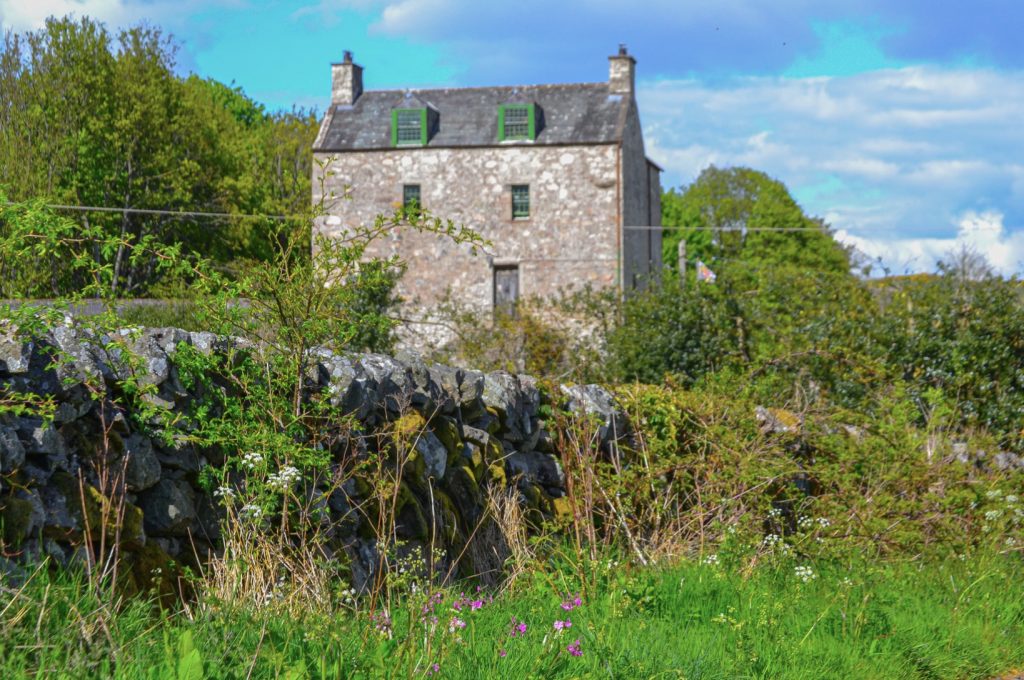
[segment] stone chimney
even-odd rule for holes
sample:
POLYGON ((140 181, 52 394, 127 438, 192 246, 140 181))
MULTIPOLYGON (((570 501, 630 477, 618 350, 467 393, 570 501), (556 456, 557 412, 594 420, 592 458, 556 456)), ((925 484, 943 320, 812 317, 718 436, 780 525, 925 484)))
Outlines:
POLYGON ((609 57, 609 93, 614 94, 627 95, 632 96, 634 91, 635 69, 636 61, 628 52, 625 44, 620 44, 618 54, 609 57))
POLYGON ((332 63, 332 92, 331 105, 352 105, 362 93, 363 89, 362 73, 364 69, 359 65, 354 63, 351 51, 345 50, 342 63, 332 63))

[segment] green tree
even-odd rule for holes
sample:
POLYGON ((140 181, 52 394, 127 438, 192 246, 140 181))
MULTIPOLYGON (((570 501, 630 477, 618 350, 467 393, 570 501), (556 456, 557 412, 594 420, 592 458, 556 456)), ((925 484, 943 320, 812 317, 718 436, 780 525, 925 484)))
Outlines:
POLYGON ((685 238, 689 260, 700 259, 708 263, 739 261, 765 266, 791 265, 813 269, 844 272, 850 269, 849 250, 835 241, 822 221, 806 215, 782 183, 759 171, 741 167, 722 169, 709 165, 695 181, 680 192, 674 190, 664 193, 662 203, 662 225, 681 228, 666 230, 663 242, 664 261, 672 268, 676 267, 678 243, 685 238))
MULTIPOLYGON (((309 204, 312 142, 316 132, 316 114, 306 111, 268 113, 237 88, 194 77, 182 78, 175 73, 176 44, 158 29, 139 25, 111 35, 103 25, 91 20, 49 19, 43 29, 21 35, 6 33, 0 52, 0 182, 11 200, 22 202, 41 197, 46 202, 111 208, 243 214, 304 215, 309 204)), ((97 226, 121 243, 110 262, 112 293, 132 296, 174 293, 181 290, 159 274, 156 261, 126 257, 128 243, 151 237, 163 243, 183 243, 209 256, 228 271, 237 272, 244 260, 268 260, 274 251, 271 234, 293 232, 272 229, 272 220, 212 220, 206 217, 168 216, 139 213, 84 212, 74 214, 84 230, 97 226)), ((58 258, 36 264, 34 276, 21 277, 33 295, 56 296, 76 278, 58 258)), ((96 261, 105 260, 105 254, 95 252, 96 261)))

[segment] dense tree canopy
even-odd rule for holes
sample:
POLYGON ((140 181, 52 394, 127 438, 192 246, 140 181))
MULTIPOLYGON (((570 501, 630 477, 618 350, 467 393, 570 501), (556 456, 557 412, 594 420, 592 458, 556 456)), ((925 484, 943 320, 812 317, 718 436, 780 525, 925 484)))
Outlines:
MULTIPOLYGON (((42 30, 19 35, 7 32, 0 47, 0 190, 11 202, 39 199, 52 203, 82 206, 244 214, 290 214, 308 212, 312 138, 316 129, 316 115, 307 111, 269 113, 236 88, 193 76, 183 78, 176 74, 175 43, 158 29, 141 26, 112 33, 92 19, 50 19, 42 30)), ((74 215, 84 226, 92 224, 131 240, 151 236, 165 242, 182 242, 226 265, 244 258, 267 258, 270 230, 266 220, 216 220, 157 215, 84 212, 74 215)), ((114 292, 135 296, 159 291, 154 263, 130 262, 118 252, 112 257, 114 292)), ((56 296, 61 261, 37 263, 38 277, 23 278, 27 288, 5 294, 56 296)))
POLYGON ((848 250, 831 237, 825 224, 820 220, 806 215, 782 183, 759 171, 741 167, 723 168, 708 166, 695 181, 681 191, 671 190, 662 196, 662 222, 664 226, 684 228, 667 230, 663 239, 664 258, 671 268, 675 266, 679 241, 686 239, 688 260, 699 259, 707 263, 735 260, 764 266, 789 265, 822 271, 847 272, 850 267, 848 250))

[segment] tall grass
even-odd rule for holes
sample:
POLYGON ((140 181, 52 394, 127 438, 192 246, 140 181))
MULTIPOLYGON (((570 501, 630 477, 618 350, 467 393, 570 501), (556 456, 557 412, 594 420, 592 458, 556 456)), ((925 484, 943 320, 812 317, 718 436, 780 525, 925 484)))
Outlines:
POLYGON ((798 571, 791 562, 759 568, 746 578, 726 564, 688 562, 666 569, 640 568, 610 560, 552 563, 549 570, 531 570, 513 589, 495 593, 446 591, 428 596, 434 607, 395 609, 387 626, 364 605, 287 616, 256 607, 165 612, 139 599, 113 614, 84 580, 39 569, 18 587, 6 579, 0 592, 0 677, 239 678, 425 677, 476 678, 488 677, 883 678, 989 678, 1024 662, 1024 603, 1018 589, 1024 570, 1017 557, 977 557, 933 563, 814 565, 798 571), (572 626, 556 632, 553 622, 567 620, 572 626))

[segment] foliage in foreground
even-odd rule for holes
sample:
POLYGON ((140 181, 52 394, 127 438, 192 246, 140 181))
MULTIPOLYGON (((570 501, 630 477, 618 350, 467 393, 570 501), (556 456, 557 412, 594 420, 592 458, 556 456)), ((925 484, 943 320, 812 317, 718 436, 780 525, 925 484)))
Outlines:
POLYGON ((242 610, 209 606, 159 612, 143 601, 129 602, 117 611, 67 576, 53 578, 39 570, 24 587, 0 581, 0 608, 7 624, 0 630, 0 673, 3 677, 232 678, 439 677, 462 678, 498 677, 871 678, 989 678, 1024 662, 1024 602, 1010 585, 1024 576, 1019 559, 980 556, 928 564, 804 563, 784 558, 742 574, 723 555, 660 570, 607 560, 539 565, 510 589, 500 592, 447 590, 408 595, 396 611, 375 610, 370 602, 339 599, 333 610, 290 615, 267 608, 242 610))

